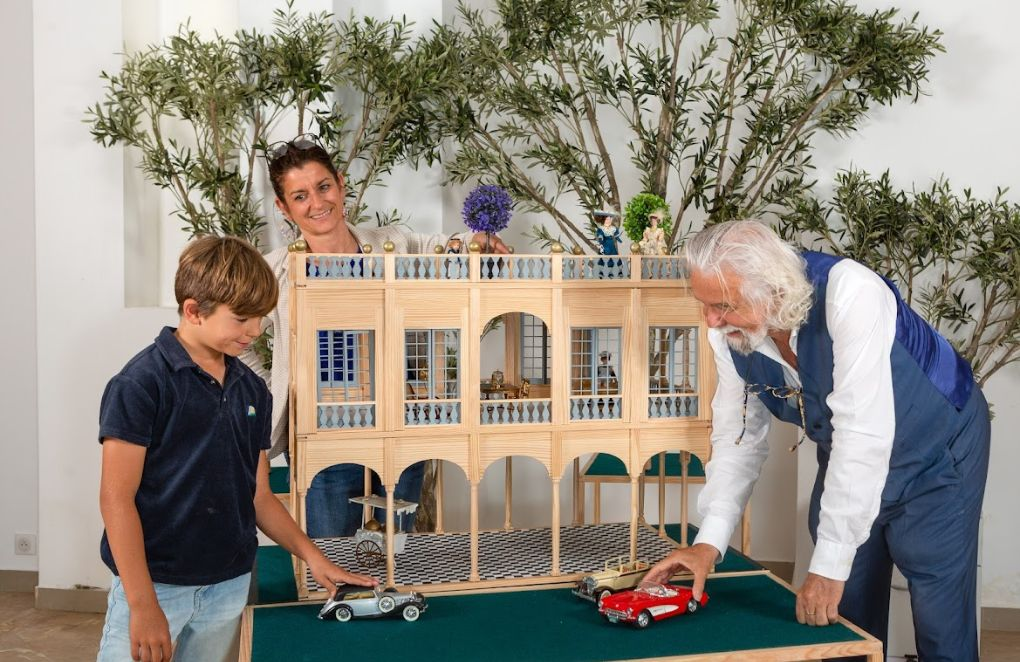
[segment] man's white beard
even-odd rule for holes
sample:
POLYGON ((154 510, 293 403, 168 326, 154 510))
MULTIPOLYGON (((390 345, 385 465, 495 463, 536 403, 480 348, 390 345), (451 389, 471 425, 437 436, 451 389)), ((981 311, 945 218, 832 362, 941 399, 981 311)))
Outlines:
POLYGON ((752 331, 728 325, 720 328, 729 346, 735 351, 744 355, 748 355, 753 352, 764 343, 767 336, 767 331, 764 325, 760 326, 757 330, 752 331), (735 338, 728 334, 735 332, 740 335, 735 338))

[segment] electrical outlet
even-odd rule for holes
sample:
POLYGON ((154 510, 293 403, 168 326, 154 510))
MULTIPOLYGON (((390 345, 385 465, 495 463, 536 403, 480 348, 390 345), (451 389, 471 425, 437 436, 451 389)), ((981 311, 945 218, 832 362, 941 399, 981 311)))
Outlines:
POLYGON ((36 535, 34 534, 18 533, 15 536, 15 554, 33 556, 37 554, 36 535))

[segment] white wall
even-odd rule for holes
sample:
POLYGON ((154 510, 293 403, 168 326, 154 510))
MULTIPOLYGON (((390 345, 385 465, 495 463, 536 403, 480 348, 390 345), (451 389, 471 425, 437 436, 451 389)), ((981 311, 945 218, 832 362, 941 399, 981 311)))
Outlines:
MULTIPOLYGON (((131 355, 151 341, 162 324, 174 322, 172 309, 124 308, 124 155, 94 144, 82 122, 83 110, 101 96, 100 70, 116 71, 124 43, 121 0, 101 0, 85 5, 51 0, 35 1, 32 48, 34 89, 31 117, 11 113, 14 136, 34 136, 35 180, 19 183, 5 208, 12 217, 32 218, 31 191, 34 185, 35 255, 22 256, 5 247, 6 266, 36 271, 36 297, 28 295, 30 277, 10 277, 20 290, 3 292, 8 311, 38 309, 38 346, 46 348, 35 371, 16 360, 31 361, 32 335, 4 336, 5 357, 12 356, 18 369, 4 376, 4 388, 23 398, 4 420, 14 422, 3 470, 16 467, 13 481, 0 481, 4 496, 24 495, 18 510, 0 510, 0 568, 19 568, 24 559, 5 556, 15 530, 34 524, 34 506, 39 505, 40 585, 62 589, 77 584, 108 585, 108 574, 98 559, 97 544, 102 526, 97 504, 100 447, 95 440, 98 404, 104 384, 131 355), (31 457, 36 449, 42 468, 35 492, 31 457), (38 408, 31 401, 32 382, 37 382, 38 408), (35 423, 18 414, 35 409, 35 423), (38 425, 38 446, 32 445, 33 426, 38 425)), ((945 30, 949 51, 932 65, 932 96, 915 107, 899 104, 891 109, 876 109, 873 120, 850 143, 826 144, 816 156, 821 181, 828 181, 834 169, 853 163, 877 171, 890 166, 905 186, 944 173, 982 193, 1017 182, 1013 161, 1018 145, 1010 113, 1017 105, 1016 92, 1006 83, 1020 63, 1007 30, 1020 13, 1014 6, 987 0, 966 6, 913 0, 905 7, 922 12, 922 19, 945 30)), ((1011 405, 1020 389, 1016 370, 995 378, 988 393, 999 406, 994 431, 995 456, 986 505, 985 552, 986 605, 1019 607, 1015 527, 1009 527, 1008 509, 1017 502, 1016 484, 1006 472, 1020 460, 1006 430, 1017 428, 1019 415, 1011 405)), ((794 531, 804 530, 804 516, 794 515, 795 464, 812 453, 787 454, 788 433, 781 432, 754 501, 755 555, 772 560, 793 559, 794 531)), ((441 191, 427 177, 429 213, 415 213, 416 226, 425 229, 424 217, 443 216, 445 230, 460 229, 459 210, 464 191, 441 191), (443 203, 434 211, 436 195, 443 203)), ((26 62, 27 36, 23 2, 7 12, 4 30, 16 36, 0 42, 6 62, 26 62)), ((403 182, 390 186, 397 203, 418 205, 422 194, 409 195, 403 182)), ((246 2, 237 16, 246 25, 255 24, 257 11, 246 2)), ((7 158, 2 182, 12 186, 13 167, 7 158)), ((449 2, 443 2, 443 17, 450 18, 449 2)))
POLYGON ((0 464, 0 569, 37 570, 38 556, 15 556, 14 551, 14 533, 38 533, 38 466, 36 410, 36 361, 37 357, 36 324, 34 186, 32 75, 32 3, 28 0, 16 0, 4 6, 4 19, 0 24, 0 43, 7 63, 16 62, 25 66, 0 66, 0 86, 5 98, 4 120, 0 124, 0 145, 4 146, 5 157, 0 160, 0 198, 3 202, 2 213, 3 240, 0 244, 0 307, 4 311, 4 322, 0 326, 0 363, 3 367, 3 376, 0 380, 0 418, 3 422, 3 460, 0 464))
MULTIPOLYGON (((932 62, 926 96, 913 106, 898 104, 890 108, 875 108, 868 123, 849 141, 819 143, 816 159, 819 182, 831 182, 835 172, 853 165, 877 175, 888 167, 897 186, 925 188, 935 179, 945 174, 959 192, 969 186, 977 196, 993 196, 997 186, 1012 188, 1012 200, 1020 200, 1020 173, 1016 166, 1016 156, 1020 151, 1020 132, 1017 128, 1016 110, 1020 105, 1020 90, 1014 84, 1020 61, 1013 28, 1020 19, 1020 6, 995 0, 977 0, 965 4, 945 1, 905 0, 896 1, 856 0, 859 7, 879 9, 897 5, 906 18, 918 11, 920 22, 943 30, 946 51, 932 62)), ((984 505, 982 604, 989 607, 1020 607, 1020 564, 1017 559, 1020 540, 1015 523, 1016 504, 1020 503, 1020 485, 1011 473, 1020 463, 1020 445, 1014 442, 1020 419, 1016 404, 1020 390, 1020 372, 1015 365, 991 378, 985 392, 997 415, 992 424, 992 458, 984 505)), ((813 455, 801 454, 799 509, 804 516, 814 473, 813 455)), ((802 567, 811 550, 805 527, 801 525, 797 562, 802 567)))

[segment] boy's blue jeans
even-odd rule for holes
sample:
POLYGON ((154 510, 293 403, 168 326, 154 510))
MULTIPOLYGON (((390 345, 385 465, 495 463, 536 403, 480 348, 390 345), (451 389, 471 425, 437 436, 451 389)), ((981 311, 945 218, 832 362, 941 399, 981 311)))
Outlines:
MULTIPOLYGON (((338 464, 323 470, 315 476, 306 496, 306 514, 307 532, 310 538, 344 537, 353 536, 361 524, 364 506, 350 503, 349 498, 364 496, 364 466, 352 464, 338 464)), ((418 462, 405 469, 398 480, 394 494, 394 498, 420 502, 425 462, 418 462)), ((415 515, 405 515, 396 524, 405 532, 413 529, 415 515)), ((386 495, 378 477, 373 473, 373 494, 386 495)), ((376 519, 385 517, 385 512, 380 509, 375 515, 376 519)))
MULTIPOLYGON (((237 660, 240 616, 247 602, 251 577, 249 572, 237 578, 206 586, 183 586, 155 583, 157 598, 168 622, 171 639, 174 645, 174 662, 223 662, 237 660)), ((115 576, 109 593, 108 606, 97 662, 130 662, 132 658, 130 649, 129 610, 121 581, 115 576)))

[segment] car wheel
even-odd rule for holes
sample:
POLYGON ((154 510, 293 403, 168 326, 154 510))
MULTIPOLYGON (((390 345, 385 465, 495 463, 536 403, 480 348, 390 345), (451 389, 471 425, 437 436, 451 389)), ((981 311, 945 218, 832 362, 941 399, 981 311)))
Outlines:
POLYGON ((388 595, 385 595, 379 599, 378 603, 378 607, 381 612, 385 614, 391 612, 396 607, 396 603, 393 597, 388 595))
POLYGON ((637 617, 635 623, 637 627, 643 629, 648 627, 652 622, 652 617, 649 611, 645 610, 640 613, 637 617))
POLYGON ((347 622, 351 620, 353 615, 352 611, 349 607, 345 606, 340 606, 334 613, 336 620, 340 622, 347 622))
POLYGON ((405 621, 412 622, 416 621, 419 617, 421 612, 419 606, 412 604, 407 604, 402 611, 402 615, 405 621))
POLYGON ((608 589, 603 589, 597 593, 596 600, 596 604, 601 607, 604 599, 612 595, 612 591, 608 589))
POLYGON ((699 609, 700 605, 698 601, 692 598, 691 598, 687 605, 687 613, 694 613, 699 609))

